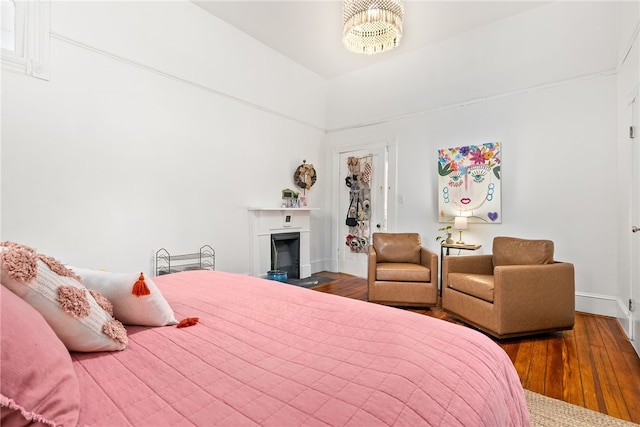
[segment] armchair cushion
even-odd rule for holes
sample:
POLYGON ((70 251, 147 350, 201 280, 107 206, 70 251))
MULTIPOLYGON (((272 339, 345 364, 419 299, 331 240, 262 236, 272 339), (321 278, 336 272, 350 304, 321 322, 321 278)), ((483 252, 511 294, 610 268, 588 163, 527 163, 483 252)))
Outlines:
POLYGON ((377 263, 405 263, 420 264, 421 241, 418 233, 373 233, 373 242, 376 252, 377 263))
POLYGON ((419 282, 431 282, 431 272, 429 268, 418 264, 406 263, 378 263, 376 267, 376 280, 381 281, 419 282))
POLYGON ((553 258, 554 252, 554 243, 549 240, 531 240, 508 237, 495 237, 493 241, 493 266, 516 265, 549 264, 554 262, 553 258))
POLYGON ((494 275, 460 273, 449 273, 449 287, 458 291, 492 303, 494 302, 494 275))

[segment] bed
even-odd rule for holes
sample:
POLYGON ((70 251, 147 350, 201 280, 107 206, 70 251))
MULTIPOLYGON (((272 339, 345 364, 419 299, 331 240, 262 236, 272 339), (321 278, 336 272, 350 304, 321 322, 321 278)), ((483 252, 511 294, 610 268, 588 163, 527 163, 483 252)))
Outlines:
MULTIPOLYGON (((193 319, 192 326, 126 326, 128 344, 123 351, 69 352, 78 387, 77 426, 359 426, 523 426, 530 425, 523 390, 513 365, 502 349, 484 335, 460 325, 398 309, 332 295, 264 279, 216 271, 190 271, 154 277, 153 281, 178 319, 193 319)), ((4 425, 16 425, 29 418, 43 425, 56 425, 55 415, 43 416, 21 406, 9 395, 3 377, 2 404, 4 425), (14 418, 4 416, 13 409, 14 418)), ((11 338, 5 336, 8 294, 3 289, 3 354, 11 338)), ((73 379, 56 380, 59 388, 73 379)))

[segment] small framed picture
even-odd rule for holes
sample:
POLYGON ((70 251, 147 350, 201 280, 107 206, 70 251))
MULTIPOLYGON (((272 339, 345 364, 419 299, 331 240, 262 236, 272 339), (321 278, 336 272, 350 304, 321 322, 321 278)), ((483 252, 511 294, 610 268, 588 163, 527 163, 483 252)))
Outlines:
POLYGON ((300 208, 307 207, 308 207, 308 201, 307 196, 299 196, 298 199, 298 205, 300 208))

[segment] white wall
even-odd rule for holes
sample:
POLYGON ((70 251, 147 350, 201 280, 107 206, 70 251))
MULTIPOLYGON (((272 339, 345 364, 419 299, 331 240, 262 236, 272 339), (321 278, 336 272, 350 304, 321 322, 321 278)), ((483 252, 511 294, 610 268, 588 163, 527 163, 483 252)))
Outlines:
MULTIPOLYGON (((209 243, 217 250, 217 269, 241 273, 249 272, 249 206, 279 206, 281 189, 293 186, 293 173, 303 159, 315 164, 320 178, 308 194, 314 205, 323 205, 323 129, 327 82, 208 14, 189 2, 53 2, 51 6, 51 77, 49 82, 2 69, 2 239, 28 244, 69 264, 116 271, 151 270, 152 252, 163 246, 172 252, 192 252, 209 243)), ((312 248, 312 258, 321 258, 326 250, 321 241, 312 248)), ((323 222, 323 212, 314 213, 314 223, 323 222)))
POLYGON ((560 2, 550 4, 403 56, 394 62, 352 73, 332 81, 329 92, 328 145, 339 146, 396 137, 398 142, 398 194, 404 196, 405 203, 398 205, 397 231, 416 231, 421 233, 424 243, 437 251, 436 237, 438 228, 436 152, 440 148, 496 141, 503 143, 502 224, 473 224, 465 233, 465 241, 483 244, 482 253, 490 253, 493 236, 501 235, 553 239, 556 259, 574 262, 576 270, 577 309, 611 315, 616 313, 618 248, 615 241, 617 194, 616 185, 617 107, 616 98, 617 32, 617 4, 609 2, 560 2))

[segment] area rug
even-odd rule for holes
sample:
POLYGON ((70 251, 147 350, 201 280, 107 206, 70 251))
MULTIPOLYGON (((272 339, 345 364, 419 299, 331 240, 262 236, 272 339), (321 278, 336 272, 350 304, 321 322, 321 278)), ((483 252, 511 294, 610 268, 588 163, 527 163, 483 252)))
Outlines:
POLYGON ((310 288, 326 283, 336 280, 334 278, 330 278, 316 275, 309 276, 311 277, 300 279, 291 279, 287 280, 288 285, 289 284, 306 288, 310 288))
POLYGON ((535 393, 524 389, 532 427, 624 427, 639 426, 637 424, 622 420, 594 411, 535 393))

